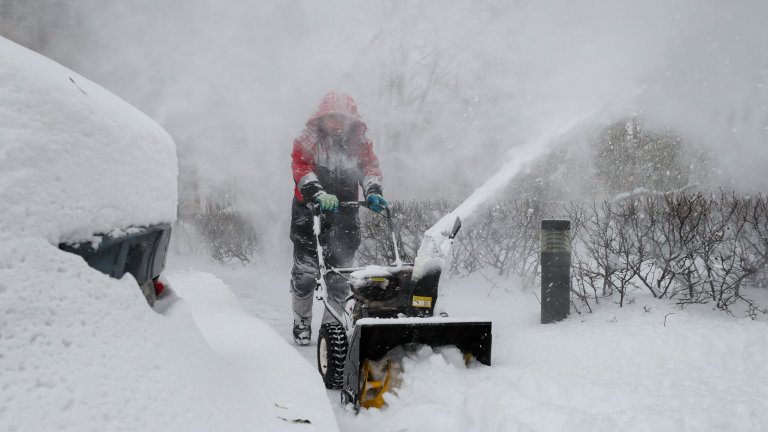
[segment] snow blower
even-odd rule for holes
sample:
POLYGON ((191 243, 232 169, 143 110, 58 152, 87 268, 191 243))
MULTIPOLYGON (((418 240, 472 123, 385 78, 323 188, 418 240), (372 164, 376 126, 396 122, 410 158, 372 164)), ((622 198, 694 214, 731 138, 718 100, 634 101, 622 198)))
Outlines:
MULTIPOLYGON (((319 332, 317 351, 318 369, 328 389, 341 389, 342 404, 352 404, 356 412, 361 408, 380 408, 385 405, 384 394, 395 388, 401 366, 394 352, 426 345, 433 348, 454 346, 460 350, 467 365, 472 359, 489 366, 491 359, 491 322, 485 321, 450 318, 444 313, 433 316, 438 295, 438 284, 442 268, 442 260, 429 255, 426 259, 415 258, 416 265, 401 262, 396 236, 389 208, 381 214, 386 218, 393 245, 394 261, 390 265, 349 268, 327 268, 320 237, 322 227, 319 206, 311 205, 314 216, 314 230, 320 274, 317 280, 316 298, 322 301, 326 311, 319 332), (327 295, 327 278, 331 274, 334 280, 345 280, 352 292, 341 305, 327 295)), ((444 233, 448 242, 452 242, 461 225, 458 217, 451 231, 444 233)), ((342 206, 367 207, 365 202, 346 202, 342 206)))

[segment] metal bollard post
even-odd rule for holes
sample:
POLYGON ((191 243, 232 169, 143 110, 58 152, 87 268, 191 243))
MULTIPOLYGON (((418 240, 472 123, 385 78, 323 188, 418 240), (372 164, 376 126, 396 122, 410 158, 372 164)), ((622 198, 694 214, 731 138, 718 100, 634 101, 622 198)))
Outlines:
POLYGON ((570 220, 542 220, 541 231, 541 323, 545 324, 560 321, 568 317, 570 309, 570 273, 571 259, 570 220))

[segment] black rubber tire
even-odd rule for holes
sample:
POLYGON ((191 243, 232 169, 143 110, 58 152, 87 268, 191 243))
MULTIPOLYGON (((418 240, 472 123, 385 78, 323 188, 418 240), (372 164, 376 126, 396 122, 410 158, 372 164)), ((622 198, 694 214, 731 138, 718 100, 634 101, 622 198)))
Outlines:
POLYGON ((346 334, 342 326, 336 323, 324 323, 321 327, 319 331, 317 346, 317 366, 327 389, 341 389, 343 385, 343 375, 347 352, 347 339, 346 334))
POLYGON ((359 413, 360 405, 356 395, 352 395, 348 390, 342 389, 340 392, 340 401, 342 406, 347 407, 354 410, 355 414, 359 413))

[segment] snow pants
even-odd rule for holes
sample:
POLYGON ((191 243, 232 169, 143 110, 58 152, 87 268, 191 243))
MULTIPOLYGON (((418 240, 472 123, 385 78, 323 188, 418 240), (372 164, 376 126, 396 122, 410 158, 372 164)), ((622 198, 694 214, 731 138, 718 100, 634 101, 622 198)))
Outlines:
MULTIPOLYGON (((312 313, 313 295, 319 273, 316 241, 313 231, 313 214, 311 209, 294 198, 292 205, 292 214, 290 236, 294 246, 293 257, 294 261, 291 276, 292 306, 295 320, 307 319, 311 320, 312 313)), ((320 242, 323 247, 326 267, 348 267, 352 264, 355 253, 361 242, 358 208, 340 208, 337 213, 324 213, 321 217, 321 228, 320 242)), ((326 279, 329 299, 339 307, 350 294, 348 283, 344 278, 334 274, 327 274, 326 279)))

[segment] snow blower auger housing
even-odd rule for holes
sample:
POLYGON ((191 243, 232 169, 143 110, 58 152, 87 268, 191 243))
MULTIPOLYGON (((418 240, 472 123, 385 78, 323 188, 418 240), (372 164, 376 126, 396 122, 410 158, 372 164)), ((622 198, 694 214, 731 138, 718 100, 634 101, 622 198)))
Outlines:
MULTIPOLYGON (((414 279, 414 265, 400 261, 398 244, 389 209, 384 211, 393 243, 394 261, 391 265, 339 269, 326 267, 320 237, 322 215, 317 205, 311 205, 314 215, 314 231, 317 244, 320 275, 317 280, 316 297, 323 302, 326 310, 319 333, 317 348, 318 369, 328 389, 341 389, 341 403, 353 405, 356 411, 360 408, 382 407, 385 403, 383 395, 395 387, 400 365, 387 355, 395 348, 425 345, 432 347, 456 346, 462 353, 467 364, 472 358, 485 365, 491 365, 491 322, 475 320, 449 318, 445 313, 433 317, 438 293, 438 283, 442 269, 440 265, 431 265, 414 279), (349 286, 350 294, 342 304, 337 304, 327 296, 327 277, 331 273, 335 279, 343 278, 349 286)), ((451 241, 462 225, 458 219, 448 237, 451 241)), ((365 202, 349 202, 341 206, 367 207, 365 202)))

